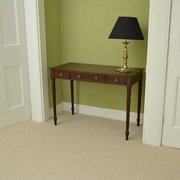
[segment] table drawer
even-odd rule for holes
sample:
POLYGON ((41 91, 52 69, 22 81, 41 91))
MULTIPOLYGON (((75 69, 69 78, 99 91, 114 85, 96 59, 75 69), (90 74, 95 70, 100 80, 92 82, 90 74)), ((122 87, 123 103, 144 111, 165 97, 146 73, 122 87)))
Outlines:
POLYGON ((76 72, 72 72, 74 73, 71 73, 70 78, 74 80, 85 81, 94 82, 98 82, 103 83, 104 81, 104 76, 102 75, 97 74, 83 73, 79 72, 81 73, 76 72))
POLYGON ((107 76, 106 78, 106 82, 112 84, 119 84, 126 85, 127 81, 127 78, 126 77, 114 76, 107 76))
POLYGON ((55 71, 55 70, 51 73, 53 73, 53 77, 63 79, 69 79, 69 72, 63 71, 55 71))

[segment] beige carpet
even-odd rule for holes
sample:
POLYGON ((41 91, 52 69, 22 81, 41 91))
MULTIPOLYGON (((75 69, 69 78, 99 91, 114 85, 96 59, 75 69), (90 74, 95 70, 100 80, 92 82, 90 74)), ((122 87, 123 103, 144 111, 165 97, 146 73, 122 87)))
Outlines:
POLYGON ((0 130, 0 180, 180 180, 180 150, 170 148, 149 146, 141 143, 142 127, 137 128, 135 124, 130 124, 130 139, 128 142, 124 140, 124 133, 125 125, 123 122, 100 118, 92 117, 84 115, 73 115, 65 112, 60 115, 58 121, 61 122, 57 127, 53 126, 53 120, 41 124, 30 121, 0 130))

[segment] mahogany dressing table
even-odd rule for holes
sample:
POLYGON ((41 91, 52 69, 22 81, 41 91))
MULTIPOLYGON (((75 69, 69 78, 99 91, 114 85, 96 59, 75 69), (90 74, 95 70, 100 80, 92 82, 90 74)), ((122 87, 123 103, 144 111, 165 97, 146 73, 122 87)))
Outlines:
POLYGON ((136 68, 131 72, 126 73, 118 72, 116 71, 117 67, 115 66, 98 65, 88 64, 72 63, 68 63, 59 66, 53 67, 50 69, 51 73, 52 85, 53 109, 54 117, 54 125, 57 125, 56 101, 56 79, 63 79, 68 80, 70 81, 71 93, 71 106, 72 114, 74 114, 74 81, 82 81, 96 83, 110 84, 117 85, 122 85, 127 87, 127 91, 126 112, 126 122, 125 139, 128 140, 129 134, 130 111, 131 95, 131 88, 133 84, 138 83, 138 95, 137 116, 137 126, 141 125, 140 124, 140 117, 141 101, 142 87, 143 73, 143 69, 141 68, 136 68))

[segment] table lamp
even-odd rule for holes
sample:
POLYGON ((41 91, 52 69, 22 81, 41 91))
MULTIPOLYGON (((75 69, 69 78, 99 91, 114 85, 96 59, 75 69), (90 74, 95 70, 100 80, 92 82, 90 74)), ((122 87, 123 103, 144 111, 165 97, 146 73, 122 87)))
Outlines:
POLYGON ((122 42, 124 45, 123 63, 123 66, 121 66, 116 70, 119 72, 129 72, 133 71, 133 68, 129 68, 128 65, 127 58, 128 60, 128 51, 127 47, 129 43, 127 40, 144 40, 144 39, 140 26, 136 17, 126 17, 122 16, 124 17, 118 17, 118 18, 111 33, 109 37, 109 39, 124 39, 124 42, 122 42))

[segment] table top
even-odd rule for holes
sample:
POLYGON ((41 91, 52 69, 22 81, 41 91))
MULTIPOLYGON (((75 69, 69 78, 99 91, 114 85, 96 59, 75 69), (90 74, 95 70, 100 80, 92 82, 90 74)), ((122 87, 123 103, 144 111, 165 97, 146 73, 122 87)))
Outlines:
POLYGON ((112 75, 129 76, 133 76, 139 72, 143 71, 143 68, 133 68, 134 70, 130 72, 119 72, 115 70, 119 67, 115 66, 103 65, 92 64, 88 64, 76 63, 71 62, 66 64, 65 64, 50 68, 52 69, 50 70, 58 70, 65 71, 78 72, 95 73, 103 74, 108 75, 106 74, 112 75))

